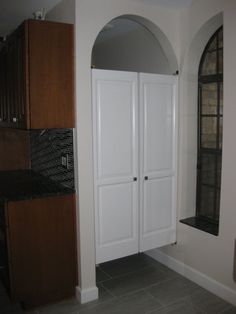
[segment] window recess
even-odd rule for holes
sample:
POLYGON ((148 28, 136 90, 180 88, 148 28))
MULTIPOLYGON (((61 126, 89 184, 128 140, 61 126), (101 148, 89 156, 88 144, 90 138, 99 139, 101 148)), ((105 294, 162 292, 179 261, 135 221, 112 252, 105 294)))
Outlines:
POLYGON ((222 146, 223 124, 223 27, 220 27, 214 34, 209 41, 203 53, 200 63, 198 81, 198 145, 197 168, 196 212, 195 216, 179 221, 181 222, 214 235, 218 235, 218 231, 220 214, 221 171, 222 159, 222 146))

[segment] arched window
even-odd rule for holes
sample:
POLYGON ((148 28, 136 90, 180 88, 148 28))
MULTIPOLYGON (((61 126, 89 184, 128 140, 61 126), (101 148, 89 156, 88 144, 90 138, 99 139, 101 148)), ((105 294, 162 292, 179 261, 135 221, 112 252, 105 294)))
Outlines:
POLYGON ((216 31, 207 44, 202 56, 199 68, 199 72, 198 83, 199 89, 198 122, 198 152, 197 175, 196 217, 205 222, 209 227, 209 232, 218 235, 221 182, 222 145, 223 115, 223 26, 216 31))

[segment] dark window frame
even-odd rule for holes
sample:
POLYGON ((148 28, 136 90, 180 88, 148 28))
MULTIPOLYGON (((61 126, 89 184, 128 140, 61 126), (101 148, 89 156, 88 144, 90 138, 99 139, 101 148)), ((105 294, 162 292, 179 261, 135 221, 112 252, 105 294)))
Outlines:
POLYGON ((219 57, 220 51, 223 51, 223 47, 219 47, 219 38, 220 34, 223 30, 223 27, 220 27, 213 35, 208 42, 205 49, 202 55, 199 67, 198 80, 198 135, 197 178, 197 184, 196 207, 196 217, 207 220, 211 223, 215 224, 219 224, 219 216, 220 196, 219 198, 221 184, 217 169, 220 164, 220 169, 221 167, 222 147, 220 147, 220 120, 223 116, 220 111, 220 92, 221 84, 223 84, 223 73, 220 73, 219 64, 219 57), (203 209, 201 209, 201 202, 202 196, 201 189, 203 185, 201 178, 201 160, 204 155, 207 156, 207 154, 214 156, 215 162, 215 171, 214 169, 215 183, 211 186, 214 190, 214 201, 213 212, 210 218, 203 209), (216 143, 216 148, 204 148, 202 145, 202 117, 215 117, 217 122, 216 143), (215 83, 217 86, 217 112, 214 114, 203 114, 202 91, 204 84, 208 84, 211 83, 215 83), (214 50, 216 53, 216 74, 203 74, 203 69, 207 54, 209 53, 209 48, 216 39, 216 47, 214 50))
MULTIPOLYGON (((198 75, 198 117, 197 160, 197 177, 196 200, 196 209, 195 216, 190 218, 184 219, 179 222, 181 222, 214 235, 218 235, 219 225, 220 194, 221 186, 221 174, 222 152, 222 139, 220 136, 220 122, 223 116, 223 112, 221 112, 220 99, 220 92, 223 91, 223 69, 220 68, 220 54, 223 54, 223 42, 221 47, 219 39, 221 34, 223 39, 223 26, 221 26, 212 36, 209 40, 204 50, 200 61, 198 75), (216 128, 215 148, 211 147, 208 142, 209 147, 203 147, 202 134, 202 119, 207 118, 215 118, 216 128), (203 100, 202 93, 203 87, 207 84, 216 84, 216 91, 217 95, 216 106, 216 112, 212 113, 208 112, 203 113, 203 100), (204 158, 212 160, 213 178, 214 178, 212 183, 207 182, 204 183, 202 167, 202 161, 204 158), (216 52, 216 65, 214 68, 216 69, 215 74, 203 72, 204 68, 204 63, 211 52, 216 52), (209 208, 204 207, 204 201, 202 192, 204 184, 208 189, 208 193, 214 191, 213 205, 211 206, 213 210, 209 213, 209 208), (215 45, 214 49, 208 49, 214 45, 215 45)), ((209 160, 207 165, 209 168, 209 160)))

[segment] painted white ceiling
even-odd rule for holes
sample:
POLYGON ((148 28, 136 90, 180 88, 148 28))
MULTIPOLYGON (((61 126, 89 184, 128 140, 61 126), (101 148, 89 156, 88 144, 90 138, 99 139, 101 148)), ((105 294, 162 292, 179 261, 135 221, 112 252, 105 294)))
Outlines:
POLYGON ((62 0, 0 0, 0 36, 6 36, 11 32, 24 20, 29 18, 33 18, 33 13, 38 10, 45 8, 46 12, 52 9, 55 5, 62 0))
MULTIPOLYGON (((53 8, 57 4, 62 0, 0 0, 0 36, 5 36, 12 32, 24 19, 33 18, 33 12, 45 8, 47 12, 53 8)), ((187 6, 191 4, 192 0, 132 0, 134 1, 141 2, 146 4, 155 5, 161 5, 174 8, 175 9, 180 9, 187 6)))

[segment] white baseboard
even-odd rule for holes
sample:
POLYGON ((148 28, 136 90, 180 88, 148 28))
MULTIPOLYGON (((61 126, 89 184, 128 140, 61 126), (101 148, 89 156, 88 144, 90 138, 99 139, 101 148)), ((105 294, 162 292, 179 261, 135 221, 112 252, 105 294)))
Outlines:
POLYGON ((76 288, 76 297, 78 301, 82 304, 87 303, 94 300, 98 299, 98 288, 95 286, 91 288, 87 289, 81 289, 78 285, 76 288))
POLYGON ((144 253, 173 270, 177 272, 185 277, 201 286, 214 294, 230 303, 236 307, 236 291, 224 285, 191 267, 171 257, 157 249, 148 251, 144 253))

